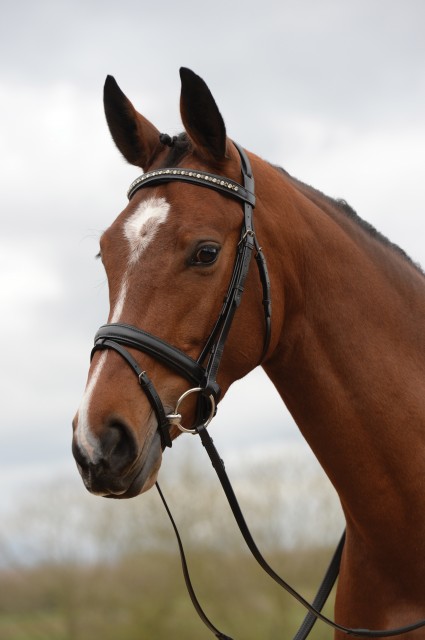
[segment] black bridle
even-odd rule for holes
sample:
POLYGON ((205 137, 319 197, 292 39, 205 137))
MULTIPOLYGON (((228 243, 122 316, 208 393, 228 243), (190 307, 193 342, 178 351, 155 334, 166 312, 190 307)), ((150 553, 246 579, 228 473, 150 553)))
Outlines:
POLYGON ((169 431, 170 425, 175 425, 184 431, 196 432, 198 427, 209 422, 215 412, 220 396, 220 388, 217 382, 217 376, 225 344, 236 310, 240 304, 252 255, 254 251, 262 285, 265 323, 265 336, 259 365, 266 355, 270 343, 271 329, 271 310, 270 285, 266 262, 262 250, 257 241, 253 224, 253 209, 255 205, 254 184, 250 162, 244 151, 236 144, 241 160, 243 185, 227 178, 201 171, 181 168, 165 168, 149 172, 137 178, 130 186, 128 193, 129 201, 140 188, 173 181, 193 184, 212 189, 242 203, 244 213, 240 239, 237 248, 235 262, 227 293, 217 320, 197 360, 193 359, 177 348, 156 336, 129 325, 117 323, 103 325, 96 334, 92 355, 98 350, 113 349, 123 357, 135 372, 144 391, 156 415, 163 448, 172 446, 169 431), (167 415, 160 398, 147 374, 123 345, 145 352, 170 368, 196 386, 180 397, 173 414, 167 415), (195 392, 199 394, 198 398, 196 423, 188 429, 182 426, 178 409, 186 396, 195 392))
MULTIPOLYGON (((346 634, 359 637, 387 637, 400 635, 425 626, 425 619, 408 626, 387 630, 351 629, 333 622, 321 613, 337 578, 345 539, 343 535, 313 603, 309 603, 276 573, 262 556, 248 528, 221 459, 207 430, 208 425, 215 414, 220 395, 220 388, 217 382, 217 376, 225 344, 236 310, 240 303, 250 263, 254 251, 262 285, 265 326, 263 349, 259 365, 267 355, 271 336, 271 308, 270 285, 265 257, 256 237, 253 222, 253 209, 255 205, 254 182, 250 162, 243 149, 234 142, 240 156, 243 185, 224 177, 197 170, 178 168, 159 169, 142 175, 131 184, 128 193, 129 201, 140 188, 173 181, 184 182, 210 188, 242 203, 244 216, 233 271, 221 311, 201 353, 196 360, 162 339, 131 325, 116 323, 103 325, 96 334, 92 355, 99 350, 111 349, 120 354, 133 370, 155 413, 163 448, 172 446, 169 430, 173 424, 183 431, 198 434, 216 471, 238 525, 248 547, 261 567, 281 586, 309 611, 293 640, 305 640, 317 619, 346 634), (125 347, 130 347, 152 356, 196 386, 183 393, 177 402, 174 412, 167 414, 157 391, 147 374, 125 347), (186 396, 194 393, 199 395, 195 422, 190 428, 182 427, 179 409, 186 396)), ((158 483, 157 488, 171 521, 177 537, 186 585, 195 608, 202 620, 218 639, 233 640, 216 628, 207 617, 199 603, 192 586, 180 536, 158 483)))

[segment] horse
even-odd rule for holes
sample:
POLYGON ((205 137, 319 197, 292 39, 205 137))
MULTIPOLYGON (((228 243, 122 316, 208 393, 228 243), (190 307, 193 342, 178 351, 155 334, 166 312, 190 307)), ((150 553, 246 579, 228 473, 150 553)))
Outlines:
MULTIPOLYGON (((73 423, 73 452, 85 486, 93 494, 120 499, 131 498, 148 490, 155 483, 164 451, 183 430, 193 431, 212 420, 218 402, 233 383, 261 364, 338 493, 346 523, 346 539, 342 557, 334 612, 336 621, 349 627, 379 629, 404 626, 425 615, 425 395, 422 388, 425 377, 425 280, 422 271, 397 247, 356 214, 345 201, 335 200, 240 147, 227 136, 223 118, 205 81, 188 69, 182 67, 180 109, 185 132, 174 137, 163 134, 135 108, 110 75, 104 86, 104 108, 111 136, 125 159, 145 172, 131 187, 129 202, 100 239, 100 255, 108 280, 110 309, 107 327, 98 334, 83 397, 73 423), (257 266, 246 258, 230 323, 223 317, 240 252, 257 257, 257 266), (214 359, 206 380, 197 384, 197 374, 204 375, 206 359, 214 359), (255 228, 247 219, 255 203, 255 228), (245 186, 241 184, 241 164, 245 166, 245 186), (255 202, 252 193, 252 179, 255 183, 255 202)), ((425 639, 424 628, 398 636, 410 640, 425 639)), ((344 632, 337 630, 334 638, 341 639, 344 632)))

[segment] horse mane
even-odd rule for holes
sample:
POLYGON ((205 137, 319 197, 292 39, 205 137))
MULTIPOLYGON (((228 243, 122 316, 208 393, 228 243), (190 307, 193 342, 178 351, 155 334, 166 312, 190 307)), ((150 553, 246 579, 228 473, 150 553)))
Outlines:
POLYGON ((420 274, 425 275, 422 267, 411 258, 401 247, 390 240, 370 223, 359 216, 355 210, 348 204, 346 200, 339 198, 335 199, 325 194, 319 190, 307 184, 292 176, 284 169, 278 166, 272 165, 279 173, 283 173, 295 186, 300 187, 305 196, 312 195, 315 201, 319 200, 323 201, 334 209, 344 214, 347 218, 355 223, 371 237, 403 258, 409 264, 415 268, 420 274))

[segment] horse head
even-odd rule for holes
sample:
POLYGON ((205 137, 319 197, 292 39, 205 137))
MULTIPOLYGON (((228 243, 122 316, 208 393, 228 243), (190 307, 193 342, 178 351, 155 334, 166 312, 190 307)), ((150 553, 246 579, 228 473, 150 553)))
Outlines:
MULTIPOLYGON (((174 138, 163 134, 134 108, 112 77, 106 79, 104 94, 105 115, 113 140, 126 160, 145 171, 139 180, 151 179, 142 189, 137 179, 132 186, 129 203, 100 238, 100 255, 108 280, 110 309, 107 327, 119 327, 127 335, 140 329, 157 341, 176 349, 177 359, 202 364, 215 342, 209 343, 233 277, 236 255, 240 246, 243 215, 240 198, 235 197, 241 178, 241 153, 227 136, 224 122, 212 95, 204 81, 188 69, 181 69, 181 115, 185 132, 174 138), (165 168, 187 169, 186 181, 158 180, 165 168), (195 173, 212 187, 216 176, 227 176, 222 188, 201 188, 189 178, 195 173), (235 191, 226 196, 225 188, 235 191)), ((176 405, 192 384, 165 361, 127 341, 124 358, 119 346, 107 349, 109 332, 96 343, 84 395, 73 423, 73 452, 86 487, 90 492, 111 497, 132 497, 150 488, 155 481, 161 462, 164 442, 158 430, 158 414, 174 415, 176 405), (147 374, 151 391, 140 393, 140 386, 147 374)), ((249 266, 244 296, 229 332, 215 388, 210 390, 207 414, 212 413, 216 403, 226 392, 230 384, 253 369, 262 358, 262 340, 264 320, 260 278, 252 276, 249 266)), ((192 393, 181 403, 182 423, 192 425, 196 422, 197 394, 192 393)), ((173 439, 180 433, 174 417, 167 438, 173 439)), ((249 250, 261 255, 261 250, 253 240, 249 250)), ((250 195, 241 200, 249 205, 250 195)))

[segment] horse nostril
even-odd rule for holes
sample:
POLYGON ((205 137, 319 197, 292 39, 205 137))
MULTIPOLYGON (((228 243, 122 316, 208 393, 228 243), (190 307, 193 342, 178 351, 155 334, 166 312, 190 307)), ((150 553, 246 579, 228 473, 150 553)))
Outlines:
POLYGON ((121 476, 129 470, 139 455, 138 443, 132 430, 128 424, 120 418, 115 417, 107 420, 96 434, 91 433, 79 437, 78 428, 74 431, 72 443, 73 454, 81 473, 95 477, 105 475, 121 476))
POLYGON ((109 466, 112 471, 120 471, 125 467, 130 465, 138 455, 138 449, 136 440, 127 424, 123 420, 117 419, 113 419, 108 425, 101 437, 103 459, 109 466))

